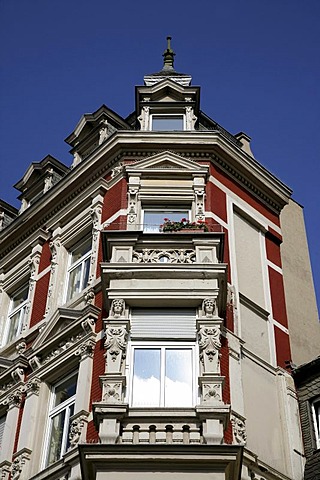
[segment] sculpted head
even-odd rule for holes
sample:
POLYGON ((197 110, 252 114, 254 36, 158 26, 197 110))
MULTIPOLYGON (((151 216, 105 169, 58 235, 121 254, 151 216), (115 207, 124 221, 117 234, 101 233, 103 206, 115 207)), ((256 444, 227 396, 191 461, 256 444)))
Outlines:
POLYGON ((203 300, 202 308, 206 316, 213 316, 215 312, 216 304, 214 299, 208 297, 203 300))
POLYGON ((122 299, 114 299, 112 302, 112 310, 113 316, 117 317, 121 316, 125 308, 125 301, 122 299))

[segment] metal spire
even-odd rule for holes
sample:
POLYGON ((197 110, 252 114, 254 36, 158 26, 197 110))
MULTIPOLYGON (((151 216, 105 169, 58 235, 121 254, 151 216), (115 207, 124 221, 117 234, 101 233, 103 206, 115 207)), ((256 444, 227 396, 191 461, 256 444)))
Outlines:
POLYGON ((173 50, 171 48, 171 43, 170 45, 171 39, 171 38, 169 35, 167 38, 167 48, 163 54, 164 60, 163 70, 174 70, 174 58, 175 54, 173 50))

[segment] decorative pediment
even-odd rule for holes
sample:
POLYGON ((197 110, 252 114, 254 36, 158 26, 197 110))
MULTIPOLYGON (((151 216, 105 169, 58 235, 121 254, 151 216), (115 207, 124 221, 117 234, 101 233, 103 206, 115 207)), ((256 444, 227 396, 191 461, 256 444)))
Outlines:
POLYGON ((169 151, 165 151, 133 164, 131 164, 125 167, 128 174, 132 175, 136 174, 138 175, 152 173, 164 174, 166 170, 170 170, 170 174, 172 174, 174 170, 180 173, 195 174, 201 174, 205 175, 208 171, 208 166, 200 165, 189 159, 187 159, 175 153, 169 151))
POLYGON ((131 129, 130 125, 119 115, 103 104, 98 110, 93 113, 83 115, 74 130, 65 140, 68 144, 74 147, 82 141, 92 133, 94 132, 98 132, 101 127, 102 122, 107 122, 111 129, 131 129))
POLYGON ((49 320, 40 333, 32 345, 32 350, 35 351, 53 342, 58 343, 63 338, 71 334, 75 330, 80 330, 82 321, 89 317, 96 320, 99 310, 96 306, 89 305, 82 310, 78 310, 62 308, 57 309, 55 313, 49 320))

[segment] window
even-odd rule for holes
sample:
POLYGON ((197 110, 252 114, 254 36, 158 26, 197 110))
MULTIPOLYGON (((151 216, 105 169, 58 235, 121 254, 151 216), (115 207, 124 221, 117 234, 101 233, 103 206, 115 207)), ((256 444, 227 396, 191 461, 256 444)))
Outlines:
POLYGON ((312 403, 312 410, 314 425, 316 440, 317 449, 318 448, 320 448, 320 398, 317 399, 317 400, 312 403))
POLYGON ((159 208, 154 208, 146 208, 143 213, 143 228, 144 232, 160 232, 161 230, 160 226, 164 223, 165 219, 167 218, 172 221, 179 221, 184 218, 189 219, 190 217, 190 210, 182 208, 171 209, 159 208))
POLYGON ((194 348, 190 345, 172 345, 168 344, 164 345, 133 346, 133 350, 132 363, 133 367, 132 372, 131 405, 134 407, 190 407, 195 404, 194 353, 194 348))
POLYGON ((180 114, 181 115, 173 114, 152 114, 151 117, 151 129, 154 131, 181 131, 185 129, 184 124, 184 115, 180 114))
POLYGON ((26 285, 15 293, 11 297, 8 318, 5 329, 4 333, 3 344, 9 343, 14 339, 20 334, 23 327, 26 316, 27 307, 28 301, 28 297, 29 287, 30 286, 26 285))
POLYGON ((91 250, 91 239, 89 239, 79 244, 78 244, 70 254, 70 265, 68 271, 68 278, 67 301, 73 298, 77 294, 81 292, 87 286, 89 275, 90 268, 91 250))
POLYGON ((62 380, 53 387, 50 405, 49 419, 48 438, 47 443, 46 466, 51 464, 60 459, 68 449, 69 443, 70 418, 74 413, 75 398, 77 382, 77 373, 73 373, 66 378, 62 380))

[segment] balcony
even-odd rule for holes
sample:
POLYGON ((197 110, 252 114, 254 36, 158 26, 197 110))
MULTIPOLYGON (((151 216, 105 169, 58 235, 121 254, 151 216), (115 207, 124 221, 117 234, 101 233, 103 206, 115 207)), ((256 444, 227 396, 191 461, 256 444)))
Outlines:
POLYGON ((224 310, 226 291, 226 273, 227 265, 223 263, 224 233, 218 232, 185 231, 162 233, 145 233, 141 231, 113 230, 102 231, 103 261, 101 265, 101 273, 106 305, 107 309, 114 298, 124 298, 129 306, 153 306, 157 305, 166 306, 194 307, 199 305, 204 298, 212 295, 219 298, 218 308, 221 316, 224 310))

